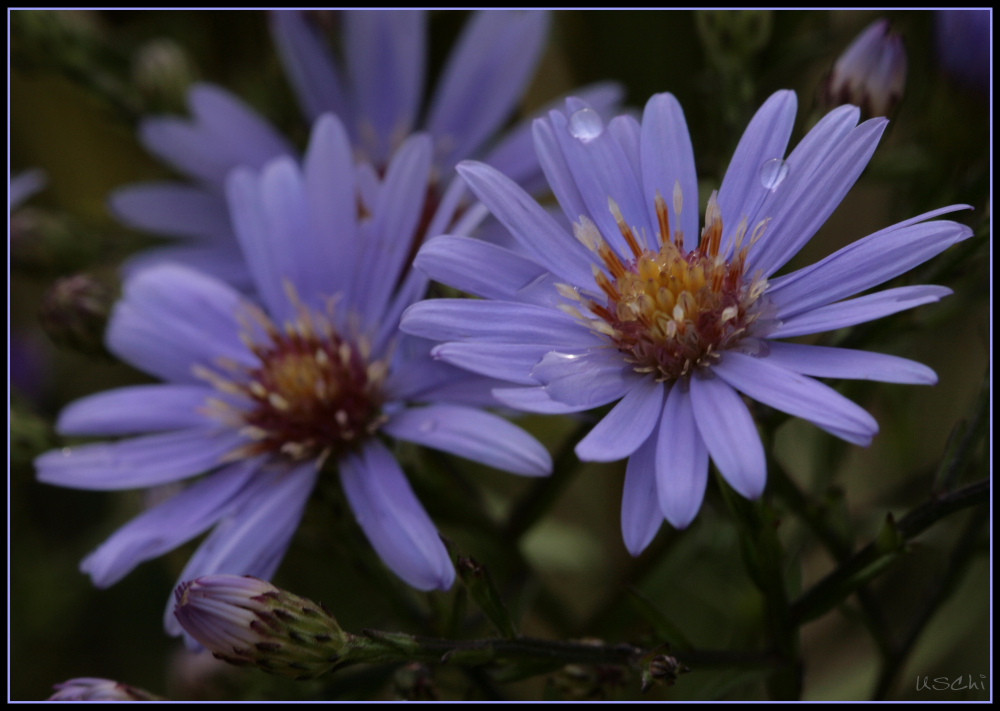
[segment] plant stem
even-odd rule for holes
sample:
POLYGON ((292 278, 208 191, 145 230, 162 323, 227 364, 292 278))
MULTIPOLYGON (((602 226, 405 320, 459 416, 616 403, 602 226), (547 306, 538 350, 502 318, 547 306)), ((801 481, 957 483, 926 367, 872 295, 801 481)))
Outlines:
POLYGON ((903 549, 903 545, 938 521, 957 511, 989 501, 990 480, 981 480, 955 491, 931 499, 913 510, 892 527, 896 542, 887 548, 884 541, 876 540, 846 560, 791 605, 792 618, 800 624, 816 618, 841 603, 861 585, 890 565, 903 549))

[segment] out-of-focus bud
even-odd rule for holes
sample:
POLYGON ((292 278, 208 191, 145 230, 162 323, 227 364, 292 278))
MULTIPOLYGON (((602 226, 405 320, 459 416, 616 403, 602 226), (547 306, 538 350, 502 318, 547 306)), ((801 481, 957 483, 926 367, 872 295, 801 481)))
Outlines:
POLYGON ((771 37, 772 12, 767 10, 698 10, 695 16, 697 29, 708 58, 716 64, 723 66, 747 60, 763 48, 771 37))
POLYGON ((47 700, 54 701, 163 701, 163 697, 155 695, 143 689, 131 686, 114 681, 100 678, 88 678, 84 677, 72 679, 63 683, 54 685, 56 692, 47 700))
POLYGON ((104 353, 103 338, 114 297, 113 290, 85 273, 58 279, 43 296, 39 314, 40 324, 55 343, 89 353, 104 353))
POLYGON ((165 38, 156 38, 141 46, 133 58, 132 74, 135 85, 144 99, 147 110, 159 112, 173 111, 184 112, 187 90, 196 78, 196 72, 188 55, 177 43, 165 38))
POLYGON ((251 576, 211 575, 184 582, 175 589, 175 615, 186 632, 212 652, 215 657, 239 666, 253 665, 267 672, 300 679, 310 679, 331 671, 340 661, 346 646, 346 636, 333 616, 320 605, 251 576))
POLYGON ((988 91, 990 84, 990 44, 991 14, 989 10, 941 10, 935 12, 935 36, 936 52, 941 68, 958 83, 969 88, 984 92, 988 91))
POLYGON ((889 20, 881 19, 867 27, 844 52, 837 60, 824 86, 822 99, 828 109, 843 104, 853 104, 860 107, 865 117, 889 115, 902 98, 907 74, 907 59, 901 36, 889 31, 889 20))
POLYGON ((670 686, 674 685, 679 675, 690 671, 690 669, 671 656, 662 654, 658 654, 648 657, 644 662, 641 678, 641 690, 644 694, 655 684, 660 683, 670 686))

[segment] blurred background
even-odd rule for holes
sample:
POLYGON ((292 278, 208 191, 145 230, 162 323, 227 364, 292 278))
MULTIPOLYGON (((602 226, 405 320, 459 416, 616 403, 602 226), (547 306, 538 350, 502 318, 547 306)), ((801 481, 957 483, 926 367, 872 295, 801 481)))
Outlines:
MULTIPOLYGON (((279 66, 263 13, 252 11, 11 11, 10 172, 44 169, 46 186, 11 214, 9 312, 11 443, 9 489, 10 699, 45 699, 53 684, 77 676, 108 677, 175 698, 412 698, 425 679, 441 698, 766 699, 765 671, 753 665, 699 668, 640 698, 638 678, 578 669, 500 686, 451 669, 348 669, 325 680, 295 684, 190 655, 161 631, 168 594, 192 546, 143 565, 111 589, 98 591, 78 569, 79 560, 145 505, 142 492, 98 493, 57 488, 34 482, 32 457, 64 443, 51 429, 60 408, 80 396, 147 379, 101 350, 103 315, 117 288, 117 263, 154 240, 112 221, 105 204, 110 190, 131 182, 171 176, 169 170, 145 153, 136 139, 137 120, 148 113, 185 113, 184 91, 194 80, 219 83, 247 101, 302 147, 309 133, 279 66)), ((929 11, 778 11, 772 12, 556 11, 548 48, 522 106, 523 115, 581 84, 608 79, 624 84, 628 105, 640 109, 652 93, 670 91, 680 99, 692 134, 704 201, 718 183, 746 123, 763 100, 778 88, 795 89, 800 108, 792 145, 835 103, 827 90, 833 64, 859 32, 883 16, 902 40, 909 66, 902 98, 888 109, 892 122, 869 167, 837 211, 788 268, 806 265, 882 227, 944 205, 964 202, 974 209, 949 216, 972 226, 976 236, 897 281, 946 284, 956 293, 943 301, 816 342, 847 344, 916 359, 937 370, 936 387, 838 382, 837 388, 875 414, 882 431, 867 450, 845 444, 801 421, 755 413, 774 438, 774 457, 795 484, 859 547, 875 538, 888 512, 899 518, 940 491, 940 467, 959 440, 966 443, 965 465, 948 484, 954 488, 988 476, 985 403, 990 347, 990 105, 988 12, 961 19, 929 11)), ((412 449, 401 452, 423 501, 455 548, 488 566, 527 634, 560 639, 589 637, 655 647, 660 614, 698 649, 763 650, 762 597, 746 573, 737 530, 713 480, 701 514, 686 532, 665 526, 641 558, 630 558, 618 532, 624 463, 578 465, 553 494, 552 508, 516 538, 494 525, 541 494, 533 482, 412 449)), ((806 699, 972 700, 990 698, 990 523, 981 505, 952 515, 928 530, 867 587, 883 614, 883 642, 903 650, 889 671, 854 598, 801 629, 806 699), (948 679, 948 690, 917 689, 921 677, 948 679)), ((411 591, 382 569, 335 492, 320 493, 274 582, 326 604, 348 631, 370 628, 472 638, 491 634, 460 589, 429 595, 411 591)), ((786 497, 768 487, 792 598, 829 573, 836 561, 786 497)), ((439 70, 468 13, 436 10, 431 17, 431 77, 439 70)), ((555 452, 573 444, 574 421, 527 417, 521 421, 555 452)), ((335 31, 337 12, 318 11, 319 22, 335 31)))

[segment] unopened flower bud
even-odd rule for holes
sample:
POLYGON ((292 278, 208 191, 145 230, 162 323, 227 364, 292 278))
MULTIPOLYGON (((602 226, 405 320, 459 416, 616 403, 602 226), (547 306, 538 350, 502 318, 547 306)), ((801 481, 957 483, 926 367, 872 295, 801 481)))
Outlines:
POLYGON ((239 666, 254 665, 265 671, 299 679, 309 679, 331 671, 339 662, 346 645, 346 637, 333 616, 320 605, 251 576, 211 575, 184 582, 175 589, 175 615, 186 632, 212 652, 215 657, 239 666))
POLYGON ((660 654, 647 658, 641 677, 641 689, 644 694, 656 683, 662 683, 668 686, 674 686, 679 675, 691 670, 672 656, 660 654))
POLYGON ((84 678, 75 678, 54 686, 56 692, 47 700, 54 701, 152 701, 164 699, 143 689, 131 686, 114 681, 100 678, 84 678))
POLYGON ((864 30, 837 60, 823 90, 823 101, 831 108, 846 103, 858 105, 865 116, 884 116, 889 114, 902 97, 907 73, 907 59, 900 34, 889 33, 889 21, 882 19, 874 23, 864 30))
POLYGON ((89 353, 103 353, 103 338, 114 297, 112 290, 85 273, 58 279, 43 296, 39 317, 42 326, 55 343, 89 353))
POLYGON ((133 60, 132 74, 135 85, 144 98, 149 111, 182 111, 185 106, 187 90, 196 78, 196 72, 187 54, 177 43, 165 38, 158 38, 150 41, 139 48, 133 60))

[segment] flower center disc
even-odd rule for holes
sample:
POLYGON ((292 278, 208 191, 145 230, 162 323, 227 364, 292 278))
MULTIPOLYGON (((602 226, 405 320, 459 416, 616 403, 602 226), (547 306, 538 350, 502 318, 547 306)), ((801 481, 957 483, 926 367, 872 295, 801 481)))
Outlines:
POLYGON ((328 320, 300 307, 300 318, 280 332, 261 312, 253 315, 268 335, 268 342, 260 343, 245 339, 261 364, 257 368, 236 367, 242 377, 226 380, 215 374, 206 375, 219 389, 249 400, 249 405, 236 408, 221 402, 227 420, 239 419, 240 432, 253 441, 234 454, 243 457, 276 452, 295 460, 336 456, 353 448, 360 440, 375 433, 384 421, 381 411, 383 401, 382 386, 388 371, 386 361, 370 361, 370 349, 365 339, 349 340, 339 335, 328 320))
MULTIPOLYGON (((700 246, 688 252, 684 250, 682 233, 678 231, 671 238, 665 202, 658 197, 657 210, 660 221, 659 251, 641 247, 632 229, 625 224, 616 206, 612 207, 620 230, 632 252, 633 259, 624 262, 603 238, 595 242, 593 234, 580 238, 593 246, 608 270, 596 270, 595 280, 608 299, 603 303, 589 299, 585 305, 598 319, 590 319, 591 328, 609 337, 638 373, 655 373, 658 380, 671 381, 689 374, 696 368, 708 365, 722 352, 742 340, 761 311, 759 300, 768 283, 762 278, 747 280, 744 275, 746 248, 738 249, 734 259, 728 262, 720 256, 722 220, 713 196, 706 214, 706 223, 700 246)), ((745 231, 742 224, 737 237, 738 248, 745 231)), ((580 226, 578 233, 594 226, 580 226)))

